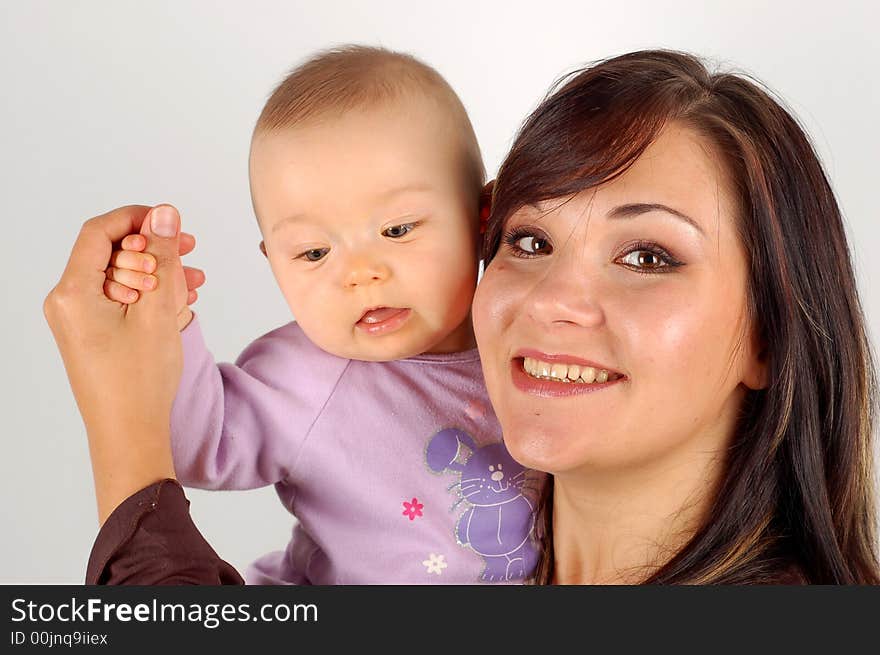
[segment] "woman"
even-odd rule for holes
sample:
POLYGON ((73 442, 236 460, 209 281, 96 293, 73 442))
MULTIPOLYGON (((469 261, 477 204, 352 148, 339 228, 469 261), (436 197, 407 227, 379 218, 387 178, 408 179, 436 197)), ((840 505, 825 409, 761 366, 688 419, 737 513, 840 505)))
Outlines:
MULTIPOLYGON (((874 377, 839 211, 812 147, 791 117, 755 84, 731 75, 710 76, 697 59, 678 53, 649 50, 612 59, 570 76, 528 119, 498 175, 486 246, 487 267, 474 302, 474 321, 490 395, 511 453, 524 464, 552 473, 542 504, 544 557, 538 583, 878 583, 878 572, 870 458, 874 377)), ((194 529, 180 512, 152 529, 194 529)), ((167 392, 153 403, 148 416, 169 416, 167 392)), ((145 443, 168 438, 159 422, 141 436, 145 443)), ((103 422, 76 394, 87 425, 103 422)), ((140 479, 142 485, 169 475, 167 468, 140 479)), ((154 385, 167 388, 173 381, 154 372, 154 385)), ((131 407, 117 416, 137 417, 147 407, 131 407)), ((75 392, 78 382, 65 355, 75 392)), ((63 353, 77 349, 58 340, 63 353)))
POLYGON ((738 76, 709 74, 697 59, 680 53, 651 51, 626 54, 570 76, 542 103, 524 125, 498 175, 485 253, 488 265, 474 301, 474 322, 490 396, 512 456, 524 464, 553 474, 543 501, 545 556, 538 582, 763 583, 797 579, 820 584, 878 583, 877 542, 871 460, 874 374, 839 209, 812 146, 791 116, 760 87, 738 76), (608 369, 610 378, 600 386, 572 382, 584 368, 608 369))

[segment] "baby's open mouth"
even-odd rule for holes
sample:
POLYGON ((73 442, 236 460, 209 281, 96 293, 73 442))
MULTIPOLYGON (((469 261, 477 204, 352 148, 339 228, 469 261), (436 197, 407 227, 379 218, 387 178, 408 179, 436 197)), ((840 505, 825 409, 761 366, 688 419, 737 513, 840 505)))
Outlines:
POLYGON ((390 319, 407 310, 406 308, 382 307, 366 310, 357 323, 359 323, 370 325, 378 324, 390 319))
POLYGON ((389 307, 381 306, 368 309, 362 315, 355 325, 358 329, 371 335, 377 335, 384 334, 395 331, 406 323, 412 313, 411 309, 407 308, 389 307))

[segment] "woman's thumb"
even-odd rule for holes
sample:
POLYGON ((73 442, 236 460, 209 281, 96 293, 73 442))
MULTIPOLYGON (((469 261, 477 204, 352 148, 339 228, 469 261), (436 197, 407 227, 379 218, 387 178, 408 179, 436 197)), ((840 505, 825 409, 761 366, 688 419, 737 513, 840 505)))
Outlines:
MULTIPOLYGON (((186 289, 183 269, 179 254, 180 216, 176 208, 170 205, 158 205, 151 210, 142 224, 140 232, 147 240, 145 252, 152 254, 158 263, 154 274, 158 280, 158 286, 155 290, 141 294, 140 304, 150 304, 157 303, 166 304, 176 312, 179 302, 176 298, 178 294, 177 288, 183 284, 183 294, 186 289)), ((186 299, 185 294, 182 302, 185 304, 186 299)))

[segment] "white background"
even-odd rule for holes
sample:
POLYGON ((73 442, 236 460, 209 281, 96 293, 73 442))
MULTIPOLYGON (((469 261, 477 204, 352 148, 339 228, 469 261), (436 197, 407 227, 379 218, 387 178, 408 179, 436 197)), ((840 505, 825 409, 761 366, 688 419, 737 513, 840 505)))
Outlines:
MULTIPOLYGON (((197 235, 198 247, 188 260, 206 270, 207 281, 197 305, 206 337, 218 360, 232 360, 252 339, 292 318, 257 247, 260 239, 250 204, 247 180, 248 137, 264 100, 287 71, 316 50, 351 41, 409 51, 437 68, 457 90, 470 114, 492 176, 520 123, 559 75, 592 60, 650 46, 688 50, 759 77, 785 99, 812 135, 843 207, 872 338, 880 334, 880 231, 877 208, 880 99, 878 13, 870 2, 657 2, 432 2, 95 2, 3 1, 0 5, 0 184, 2 188, 2 341, 6 350, 0 369, 0 491, 0 582, 81 583, 97 525, 86 437, 40 305, 58 279, 82 220, 123 204, 171 202, 181 210, 185 229, 197 235)), ((197 522, 216 549, 239 569, 264 552, 284 547, 292 522, 269 488, 253 492, 189 493, 197 522)))

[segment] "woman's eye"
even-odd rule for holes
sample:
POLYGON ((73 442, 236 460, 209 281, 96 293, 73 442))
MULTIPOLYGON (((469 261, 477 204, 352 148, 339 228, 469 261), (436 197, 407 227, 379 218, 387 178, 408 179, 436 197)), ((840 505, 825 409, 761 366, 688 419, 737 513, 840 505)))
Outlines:
POLYGON ((414 229, 415 225, 414 223, 408 223, 390 227, 383 231, 381 235, 392 238, 399 238, 407 234, 414 229))
POLYGON ((539 231, 531 228, 521 227, 509 231, 504 234, 502 239, 509 249, 513 256, 524 258, 529 258, 551 254, 553 250, 548 238, 539 231))
POLYGON ((547 240, 536 236, 527 236, 517 239, 514 245, 521 251, 530 255, 545 254, 549 248, 549 244, 547 240))
POLYGON ((622 258, 622 262, 642 268, 660 268, 668 265, 658 254, 650 251, 642 250, 636 250, 629 253, 622 258))
POLYGON ((631 250, 617 261, 640 273, 667 273, 684 264, 678 260, 659 246, 649 243, 633 245, 631 250))
POLYGON ((311 262, 315 262, 321 260, 329 252, 329 248, 322 248, 318 249, 311 249, 304 252, 296 258, 301 258, 311 262))

